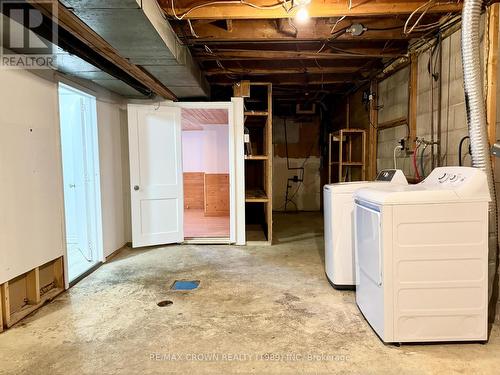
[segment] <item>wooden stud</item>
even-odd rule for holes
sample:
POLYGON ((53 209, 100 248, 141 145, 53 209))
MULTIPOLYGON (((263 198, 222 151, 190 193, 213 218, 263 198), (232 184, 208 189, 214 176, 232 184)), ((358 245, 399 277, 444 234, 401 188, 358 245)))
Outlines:
MULTIPOLYGON (((0 292, 0 333, 3 332, 3 306, 3 298, 1 298, 1 291, 0 292)), ((1 286, 0 285, 0 290, 1 290, 1 286)))
MULTIPOLYGON (((489 24, 488 31, 488 39, 489 43, 487 61, 487 83, 486 106, 489 144, 494 144, 497 139, 496 131, 497 113, 497 81, 499 36, 500 8, 500 4, 494 3, 488 9, 489 24)), ((494 166, 496 158, 492 158, 492 162, 494 166)))
POLYGON ((412 53, 410 60, 410 69, 409 92, 408 119, 409 129, 409 144, 410 150, 414 151, 416 146, 417 122, 417 115, 418 75, 418 56, 412 53))
POLYGON ((10 325, 10 316, 11 318, 10 305, 9 284, 10 283, 6 282, 0 286, 0 294, 2 301, 2 316, 4 327, 9 327, 10 325))
POLYGON ((40 293, 40 287, 39 268, 37 267, 31 271, 26 274, 26 287, 27 299, 29 304, 34 305, 39 304, 41 300, 40 293))
POLYGON ((268 92, 268 106, 267 135, 266 139, 267 145, 267 150, 266 152, 269 157, 269 159, 265 162, 267 166, 267 174, 266 178, 267 184, 267 192, 269 199, 267 203, 267 227, 268 225, 267 238, 269 243, 272 244, 273 222, 272 187, 273 166, 272 163, 273 159, 272 126, 272 84, 268 84, 267 88, 268 92))
POLYGON ((366 180, 366 132, 363 132, 362 135, 362 157, 361 159, 363 164, 361 168, 362 168, 362 171, 361 180, 366 180))
POLYGON ((64 291, 64 287, 63 256, 45 264, 42 268, 48 270, 51 266, 54 280, 54 287, 41 295, 40 280, 40 269, 42 266, 36 268, 14 279, 24 278, 26 289, 25 297, 28 303, 15 311, 11 307, 11 293, 13 293, 13 288, 11 291, 9 282, 6 282, 0 286, 0 307, 1 311, 0 324, 0 332, 2 326, 8 328, 15 324, 51 300, 64 291))
POLYGON ((54 261, 53 268, 54 266, 54 283, 56 288, 63 289, 65 288, 64 278, 64 274, 63 257, 60 257, 54 261))

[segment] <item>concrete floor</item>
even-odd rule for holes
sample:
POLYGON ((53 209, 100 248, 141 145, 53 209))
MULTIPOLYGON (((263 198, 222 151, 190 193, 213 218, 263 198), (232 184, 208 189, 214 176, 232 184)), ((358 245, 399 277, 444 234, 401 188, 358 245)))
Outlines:
POLYGON ((322 220, 318 214, 291 215, 275 217, 275 230, 279 243, 272 247, 172 246, 142 250, 126 250, 57 299, 0 336, 0 374, 222 374, 244 373, 264 374, 498 374, 500 366, 500 328, 495 324, 489 344, 407 345, 399 347, 382 344, 357 310, 353 292, 333 290, 324 278, 322 220), (170 292, 169 287, 175 279, 200 279, 201 283, 199 290, 189 292, 170 292), (174 303, 167 307, 158 307, 156 303, 167 298, 174 303), (219 361, 209 359, 211 355, 219 355, 219 361))

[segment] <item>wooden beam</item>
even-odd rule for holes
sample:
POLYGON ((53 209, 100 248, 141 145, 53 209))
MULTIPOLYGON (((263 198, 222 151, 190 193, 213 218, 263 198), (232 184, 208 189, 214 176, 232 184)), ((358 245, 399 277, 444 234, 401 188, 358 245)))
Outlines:
POLYGON ((401 126, 409 123, 407 117, 401 117, 399 118, 398 118, 381 123, 380 122, 377 126, 377 130, 381 130, 396 127, 401 126))
MULTIPOLYGON (((487 73, 487 92, 486 101, 487 119, 489 143, 494 144, 497 140, 496 128, 497 116, 497 81, 498 77, 497 73, 498 69, 498 58, 499 36, 500 8, 500 4, 496 3, 488 7, 488 40, 487 73)), ((491 161, 495 164, 495 158, 491 161)))
POLYGON ((62 28, 69 32, 81 41, 94 50, 107 60, 147 87, 156 94, 166 99, 177 100, 176 96, 156 78, 137 65, 131 63, 124 57, 105 40, 66 7, 58 1, 57 17, 51 13, 53 9, 52 5, 46 1, 32 0, 27 0, 31 5, 42 12, 46 16, 56 19, 57 24, 62 28))
POLYGON ((369 142, 368 159, 367 164, 365 160, 365 162, 368 166, 368 177, 370 180, 374 180, 376 176, 377 170, 377 160, 378 138, 378 83, 376 80, 372 80, 370 84, 370 94, 372 95, 372 99, 370 102, 370 108, 369 119, 370 123, 369 130, 369 142))
MULTIPOLYGON (((178 35, 185 35, 190 43, 196 43, 222 41, 262 41, 285 40, 325 40, 335 35, 335 40, 357 41, 362 40, 388 40, 409 39, 409 36, 403 33, 404 21, 396 18, 380 18, 370 19, 364 18, 346 19, 338 23, 332 35, 332 30, 336 21, 332 19, 312 19, 308 25, 298 25, 290 24, 288 19, 268 20, 232 20, 233 28, 229 31, 219 27, 215 24, 202 21, 193 21, 192 25, 196 32, 197 37, 192 36, 188 23, 176 23, 174 29, 178 35), (368 29, 360 36, 354 36, 350 33, 342 32, 355 23, 361 24, 368 29)), ((412 33, 411 38, 417 37, 420 35, 412 33)), ((433 16, 432 21, 437 19, 433 16)))
MULTIPOLYGON (((337 83, 340 84, 349 83, 361 78, 356 76, 348 74, 292 74, 276 75, 272 74, 259 76, 259 81, 271 82, 274 85, 316 85, 337 83)), ((220 76, 216 76, 210 77, 210 83, 220 85, 233 85, 235 80, 224 75, 220 76)))
POLYGON ((409 91, 408 120, 409 130, 409 140, 410 150, 415 150, 416 145, 417 123, 417 115, 418 75, 418 57, 416 54, 412 54, 410 58, 410 68, 409 91))
POLYGON ((267 50, 218 49, 212 53, 204 51, 194 51, 194 55, 197 59, 202 61, 207 60, 274 60, 278 59, 297 60, 307 59, 314 60, 346 60, 356 58, 370 59, 383 58, 393 58, 401 56, 403 53, 391 53, 383 52, 379 49, 372 48, 358 49, 351 48, 343 52, 324 52, 318 53, 314 51, 289 51, 267 50))
MULTIPOLYGON (((175 14, 186 19, 271 19, 295 17, 298 8, 288 11, 275 0, 249 0, 253 4, 262 7, 267 7, 267 9, 259 9, 243 4, 237 4, 233 2, 226 4, 213 4, 207 3, 207 6, 192 8, 201 4, 188 0, 175 0, 175 14), (278 6, 268 7, 273 4, 278 6)), ((387 0, 367 1, 331 0, 314 0, 308 6, 309 17, 373 16, 386 16, 390 14, 410 14, 423 4, 423 1, 406 0, 402 1, 391 1, 387 0)), ((461 2, 437 2, 435 6, 429 9, 427 13, 442 13, 457 12, 461 10, 461 2)), ((159 0, 159 4, 169 16, 174 17, 171 7, 171 0, 159 0)), ((292 3, 287 1, 288 6, 292 3)))
POLYGON ((259 68, 228 68, 224 69, 218 68, 204 70, 204 74, 208 76, 232 74, 249 75, 256 75, 269 74, 276 75, 300 73, 307 74, 316 74, 355 73, 362 67, 356 66, 347 66, 331 67, 289 67, 269 69, 259 68))

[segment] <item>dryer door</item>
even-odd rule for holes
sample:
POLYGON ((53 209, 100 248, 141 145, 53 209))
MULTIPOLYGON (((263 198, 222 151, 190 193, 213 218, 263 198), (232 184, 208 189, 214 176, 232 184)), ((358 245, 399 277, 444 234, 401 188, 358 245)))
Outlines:
POLYGON ((384 340, 384 296, 382 266, 383 258, 381 238, 381 231, 382 227, 381 218, 381 213, 372 207, 368 207, 356 202, 355 213, 355 241, 357 271, 356 278, 356 301, 360 309, 367 320, 379 336, 384 340))
POLYGON ((356 205, 356 211, 357 260, 358 272, 362 273, 377 286, 382 286, 382 264, 381 233, 381 215, 379 211, 358 203, 356 205))

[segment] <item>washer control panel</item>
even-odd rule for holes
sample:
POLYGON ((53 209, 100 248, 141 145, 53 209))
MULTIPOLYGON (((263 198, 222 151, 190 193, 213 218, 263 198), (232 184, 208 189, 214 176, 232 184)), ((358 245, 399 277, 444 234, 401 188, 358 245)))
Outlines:
POLYGON ((467 167, 441 167, 434 169, 431 173, 421 184, 427 185, 431 184, 435 185, 448 186, 455 186, 460 185, 464 183, 469 179, 478 171, 473 168, 467 167))
POLYGON ((375 180, 375 181, 384 182, 389 182, 397 184, 402 184, 406 185, 407 183, 406 177, 402 171, 397 169, 388 169, 380 171, 375 180))

